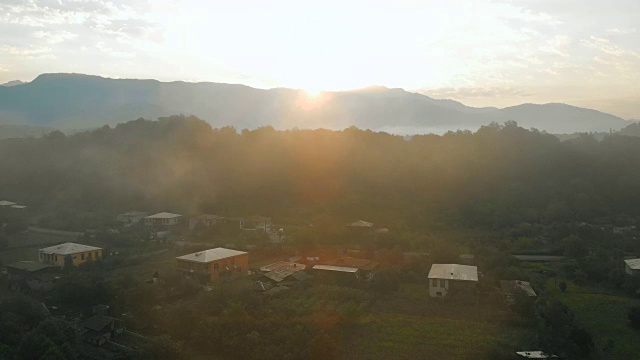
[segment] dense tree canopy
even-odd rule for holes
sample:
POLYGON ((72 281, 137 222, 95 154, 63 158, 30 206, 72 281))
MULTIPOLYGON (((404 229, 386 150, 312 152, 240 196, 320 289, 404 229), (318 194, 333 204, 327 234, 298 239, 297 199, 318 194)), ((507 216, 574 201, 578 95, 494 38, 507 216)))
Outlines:
POLYGON ((518 127, 515 122, 488 125, 474 133, 466 131, 436 135, 415 136, 408 140, 399 136, 350 128, 343 131, 299 130, 277 131, 269 127, 239 132, 232 128, 214 129, 196 117, 170 117, 157 121, 139 120, 69 136, 56 132, 39 139, 9 139, 0 141, 0 197, 27 204, 34 210, 56 210, 56 216, 64 217, 65 208, 77 211, 101 211, 108 214, 135 209, 172 211, 185 213, 216 212, 232 215, 268 214, 281 221, 340 221, 364 218, 379 224, 417 229, 451 223, 498 228, 519 223, 550 223, 568 221, 593 221, 604 217, 623 224, 636 221, 640 196, 640 138, 613 135, 599 142, 587 135, 561 142, 552 135, 518 127))

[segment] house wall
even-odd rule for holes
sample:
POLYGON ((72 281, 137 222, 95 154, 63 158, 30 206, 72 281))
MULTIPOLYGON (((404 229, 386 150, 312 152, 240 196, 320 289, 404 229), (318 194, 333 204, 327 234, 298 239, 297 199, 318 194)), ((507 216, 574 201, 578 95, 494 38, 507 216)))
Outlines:
POLYGON ((625 272, 629 275, 635 275, 640 274, 640 271, 638 270, 634 270, 630 268, 628 264, 625 263, 625 272))
POLYGON ((477 283, 474 281, 465 281, 442 279, 429 279, 429 293, 431 297, 444 297, 448 295, 451 291, 460 292, 466 292, 471 293, 475 288, 477 283))
MULTIPOLYGON (((101 259, 102 257, 102 248, 97 250, 87 251, 74 254, 70 255, 72 259, 74 267, 86 262, 90 257, 94 260, 101 259)), ((51 264, 55 265, 59 267, 64 267, 64 261, 65 255, 46 253, 40 250, 38 260, 40 263, 51 264)))
POLYGON ((180 259, 177 259, 177 266, 178 270, 184 273, 190 273, 192 269, 194 273, 201 274, 208 273, 210 282, 214 282, 223 277, 233 277, 235 276, 246 275, 248 271, 248 253, 226 258, 207 263, 188 261, 180 259))
POLYGON ((449 280, 445 279, 429 279, 429 295, 432 297, 443 297, 447 295, 449 290, 449 280))

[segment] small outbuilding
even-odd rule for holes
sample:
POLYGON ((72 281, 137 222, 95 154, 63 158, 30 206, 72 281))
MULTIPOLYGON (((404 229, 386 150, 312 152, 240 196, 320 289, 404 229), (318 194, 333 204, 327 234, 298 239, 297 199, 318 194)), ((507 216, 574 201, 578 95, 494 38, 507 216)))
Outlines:
POLYGON ((630 275, 639 275, 640 273, 640 258, 636 258, 634 259, 628 259, 624 260, 625 264, 625 272, 630 275))

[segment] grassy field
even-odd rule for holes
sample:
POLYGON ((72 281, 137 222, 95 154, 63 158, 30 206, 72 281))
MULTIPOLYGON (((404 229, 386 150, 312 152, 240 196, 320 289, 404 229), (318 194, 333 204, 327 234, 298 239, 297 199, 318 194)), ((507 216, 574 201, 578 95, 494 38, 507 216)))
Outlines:
POLYGON ((377 314, 366 319, 352 336, 351 342, 347 347, 345 358, 354 359, 490 359, 493 350, 499 347, 508 352, 517 350, 517 344, 527 337, 528 329, 507 329, 502 325, 470 320, 435 317, 414 316, 397 314, 377 314))
POLYGON ((564 294, 555 286, 553 281, 548 281, 547 286, 547 293, 549 297, 558 299, 565 303, 575 314, 577 323, 589 330, 594 337, 594 341, 598 349, 602 349, 611 338, 614 342, 614 346, 610 359, 640 359, 640 331, 634 330, 628 326, 627 313, 631 306, 640 305, 640 301, 623 296, 599 293, 593 290, 579 286, 573 283, 568 283, 568 290, 564 294))
POLYGON ((519 317, 508 309, 502 302, 457 304, 440 299, 430 299, 426 286, 419 284, 401 284, 398 292, 388 297, 378 299, 371 309, 372 313, 366 317, 353 333, 349 336, 345 358, 356 359, 494 359, 493 355, 497 350, 502 354, 512 354, 516 351, 529 347, 535 339, 535 333, 533 329, 517 322, 519 317))

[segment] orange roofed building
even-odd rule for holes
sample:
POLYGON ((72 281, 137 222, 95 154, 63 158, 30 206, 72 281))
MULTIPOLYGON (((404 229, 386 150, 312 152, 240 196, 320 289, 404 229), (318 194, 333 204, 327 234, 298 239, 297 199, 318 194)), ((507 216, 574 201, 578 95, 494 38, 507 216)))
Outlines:
POLYGON ((246 252, 223 248, 215 248, 177 257, 177 270, 187 275, 191 275, 203 280, 207 279, 212 282, 214 282, 221 278, 228 278, 247 274, 248 270, 248 253, 246 252))

